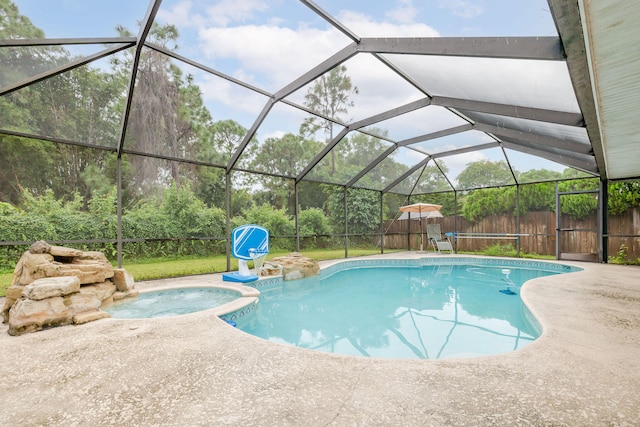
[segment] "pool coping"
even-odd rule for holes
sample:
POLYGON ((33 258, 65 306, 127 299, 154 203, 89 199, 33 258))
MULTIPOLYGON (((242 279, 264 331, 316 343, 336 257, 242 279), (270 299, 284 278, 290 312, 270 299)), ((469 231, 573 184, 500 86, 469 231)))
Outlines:
MULTIPOLYGON (((67 326, 15 337, 8 336, 6 324, 0 328, 0 373, 3 395, 0 416, 16 425, 164 425, 168 426, 226 424, 277 425, 638 425, 640 418, 640 267, 604 265, 571 261, 559 262, 585 268, 583 272, 548 276, 527 282, 520 293, 543 326, 543 336, 524 348, 507 354, 470 359, 428 360, 371 359, 317 352, 262 340, 238 330, 206 311, 169 318, 131 320, 105 319, 77 326, 67 326)), ((218 274, 183 279, 203 283, 221 280, 218 274)), ((380 258, 426 256, 408 252, 387 254, 380 258)))

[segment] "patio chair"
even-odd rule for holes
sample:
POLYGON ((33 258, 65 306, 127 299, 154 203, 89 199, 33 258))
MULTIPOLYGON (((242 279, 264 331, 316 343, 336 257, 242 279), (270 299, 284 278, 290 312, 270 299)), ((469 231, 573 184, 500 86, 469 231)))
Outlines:
POLYGON ((443 237, 440 226, 440 224, 427 224, 427 237, 429 241, 435 252, 439 253, 444 250, 448 250, 450 254, 454 251, 451 243, 448 237, 443 237))

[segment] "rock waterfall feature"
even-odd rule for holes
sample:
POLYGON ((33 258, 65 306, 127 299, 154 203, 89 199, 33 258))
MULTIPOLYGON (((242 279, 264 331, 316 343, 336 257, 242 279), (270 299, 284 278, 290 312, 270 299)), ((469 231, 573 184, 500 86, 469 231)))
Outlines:
POLYGON ((102 304, 138 295, 133 278, 125 269, 114 269, 102 252, 92 251, 83 251, 71 248, 51 245, 43 241, 37 241, 25 252, 17 263, 11 285, 7 291, 5 302, 2 312, 3 322, 9 324, 8 334, 19 335, 51 327, 85 323, 111 316, 101 309, 102 304))

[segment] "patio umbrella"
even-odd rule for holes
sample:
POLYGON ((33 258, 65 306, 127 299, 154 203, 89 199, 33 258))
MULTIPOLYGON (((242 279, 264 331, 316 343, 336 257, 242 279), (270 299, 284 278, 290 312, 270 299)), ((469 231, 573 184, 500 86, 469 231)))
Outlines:
POLYGON ((418 213, 421 220, 420 245, 420 251, 423 251, 423 244, 422 221, 422 214, 426 212, 435 212, 440 210, 443 206, 439 205, 419 202, 414 204, 402 206, 398 209, 402 212, 418 213))
POLYGON ((423 218, 429 219, 430 218, 440 218, 444 216, 438 211, 432 211, 430 212, 423 212, 419 213, 403 212, 396 220, 405 220, 410 219, 415 220, 419 220, 423 218))

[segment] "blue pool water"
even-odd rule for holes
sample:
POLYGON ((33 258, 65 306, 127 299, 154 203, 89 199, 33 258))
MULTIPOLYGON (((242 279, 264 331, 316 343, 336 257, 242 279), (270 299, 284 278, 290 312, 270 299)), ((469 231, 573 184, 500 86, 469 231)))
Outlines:
POLYGON ((524 347, 540 336, 540 327, 519 298, 520 286, 529 279, 563 272, 557 265, 551 270, 520 268, 513 263, 484 265, 466 262, 458 265, 373 265, 365 267, 338 268, 314 278, 283 282, 278 286, 262 289, 259 303, 253 319, 240 328, 244 331, 271 341, 321 351, 366 357, 428 359, 472 357, 504 353, 524 347))
POLYGON ((172 316, 186 314, 209 309, 228 303, 240 297, 238 292, 215 288, 178 288, 166 290, 142 293, 137 297, 116 302, 109 306, 104 308, 113 318, 148 318, 172 316))

